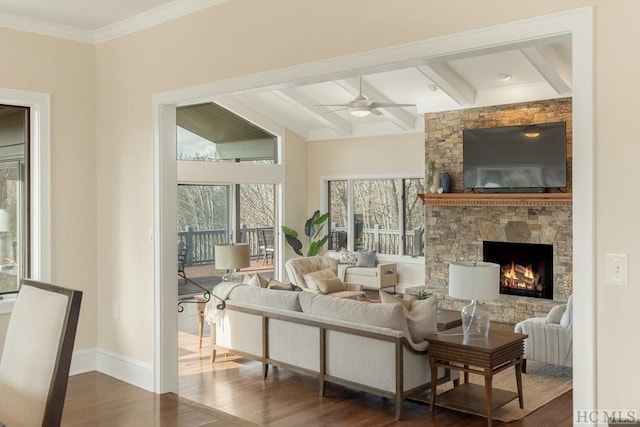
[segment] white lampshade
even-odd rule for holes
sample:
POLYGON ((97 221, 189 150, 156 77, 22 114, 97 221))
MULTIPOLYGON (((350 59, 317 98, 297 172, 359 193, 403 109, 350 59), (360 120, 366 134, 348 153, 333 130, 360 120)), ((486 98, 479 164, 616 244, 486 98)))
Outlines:
POLYGON ((451 297, 470 300, 494 300, 499 298, 500 265, 487 262, 470 262, 451 262, 449 265, 449 294, 451 297))
POLYGON ((249 267, 250 265, 250 249, 248 243, 233 243, 229 244, 215 245, 215 268, 221 270, 232 270, 249 267))

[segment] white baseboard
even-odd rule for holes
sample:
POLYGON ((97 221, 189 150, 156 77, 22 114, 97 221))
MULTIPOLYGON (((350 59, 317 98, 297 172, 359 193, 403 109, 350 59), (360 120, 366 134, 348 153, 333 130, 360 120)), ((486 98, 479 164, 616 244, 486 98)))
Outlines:
POLYGON ((72 358, 70 371, 70 375, 75 375, 92 371, 97 371, 113 377, 153 393, 154 387, 153 365, 143 363, 137 360, 125 356, 94 348, 75 351, 72 358))

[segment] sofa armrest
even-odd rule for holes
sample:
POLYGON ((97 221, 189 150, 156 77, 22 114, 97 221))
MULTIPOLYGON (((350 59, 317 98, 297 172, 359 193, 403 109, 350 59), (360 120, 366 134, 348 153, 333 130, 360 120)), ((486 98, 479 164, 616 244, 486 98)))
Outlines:
POLYGON ((381 277, 385 275, 389 275, 396 274, 397 272, 397 264, 395 263, 379 263, 381 264, 377 264, 377 273, 379 277, 381 277))
POLYGON ((343 282, 345 286, 346 290, 353 291, 361 291, 363 290, 363 286, 360 284, 349 282, 343 282))

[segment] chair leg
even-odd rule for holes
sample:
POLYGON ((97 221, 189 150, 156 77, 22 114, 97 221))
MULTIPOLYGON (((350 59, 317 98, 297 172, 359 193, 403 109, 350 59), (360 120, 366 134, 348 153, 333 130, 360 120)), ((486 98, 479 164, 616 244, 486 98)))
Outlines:
POLYGON ((198 315, 198 320, 199 344, 199 348, 202 348, 203 331, 204 327, 204 313, 205 303, 203 302, 199 302, 197 303, 198 315))

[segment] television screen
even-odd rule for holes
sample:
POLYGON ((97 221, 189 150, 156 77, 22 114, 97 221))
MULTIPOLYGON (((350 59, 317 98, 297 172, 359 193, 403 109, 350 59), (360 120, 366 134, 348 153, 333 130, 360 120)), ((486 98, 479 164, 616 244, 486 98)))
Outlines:
POLYGON ((491 128, 467 129, 463 130, 463 152, 464 188, 484 192, 510 192, 545 191, 550 188, 566 187, 567 181, 566 122, 529 125, 508 126, 491 128))

